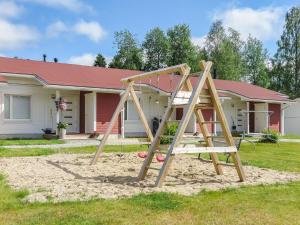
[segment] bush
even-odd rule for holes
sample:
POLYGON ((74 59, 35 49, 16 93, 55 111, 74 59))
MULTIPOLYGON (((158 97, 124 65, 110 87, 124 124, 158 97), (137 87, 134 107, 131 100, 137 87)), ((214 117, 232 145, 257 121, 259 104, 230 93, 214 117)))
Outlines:
POLYGON ((279 139, 279 133, 277 131, 273 130, 263 130, 262 132, 263 134, 259 141, 259 142, 264 143, 277 143, 279 139))
POLYGON ((160 137, 160 144, 169 144, 173 141, 173 137, 174 137, 178 128, 178 124, 177 122, 173 122, 168 124, 167 125, 163 136, 160 137))

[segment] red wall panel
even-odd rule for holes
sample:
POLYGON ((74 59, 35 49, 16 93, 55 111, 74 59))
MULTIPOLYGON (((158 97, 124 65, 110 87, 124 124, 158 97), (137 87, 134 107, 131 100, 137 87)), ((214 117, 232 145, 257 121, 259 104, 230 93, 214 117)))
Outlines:
MULTIPOLYGON (((97 120, 96 127, 96 131, 101 134, 104 134, 108 127, 112 116, 119 102, 120 98, 119 94, 102 93, 98 93, 97 96, 97 103, 96 122, 97 120)), ((121 116, 119 116, 118 120, 114 126, 112 130, 112 134, 120 134, 121 132, 121 116)))
MULTIPOLYGON (((211 121, 215 120, 213 118, 213 109, 204 109, 202 110, 201 110, 205 121, 211 121)), ((206 124, 209 131, 209 132, 213 133, 211 132, 214 132, 214 124, 212 123, 208 124, 206 124)), ((201 132, 200 128, 197 122, 197 130, 200 134, 201 132)))
POLYGON ((273 112, 270 117, 269 122, 269 128, 276 131, 280 132, 281 124, 281 105, 279 104, 269 104, 268 107, 269 107, 269 111, 271 111, 273 112))

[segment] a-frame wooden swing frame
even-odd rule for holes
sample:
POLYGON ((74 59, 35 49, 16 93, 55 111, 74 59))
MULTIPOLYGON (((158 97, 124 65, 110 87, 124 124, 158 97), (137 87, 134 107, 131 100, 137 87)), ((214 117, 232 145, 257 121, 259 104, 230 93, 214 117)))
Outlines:
POLYGON ((144 162, 139 174, 139 180, 143 180, 146 176, 149 169, 160 170, 155 185, 161 187, 169 170, 171 164, 174 158, 175 154, 188 153, 209 153, 216 171, 219 175, 224 173, 218 160, 217 153, 230 153, 237 171, 240 181, 245 181, 245 176, 236 147, 223 111, 210 71, 212 63, 201 61, 200 66, 202 71, 198 76, 197 84, 193 87, 189 78, 190 68, 184 64, 138 75, 122 79, 121 81, 127 83, 128 85, 112 118, 111 123, 101 142, 93 160, 94 164, 100 155, 110 132, 129 94, 129 93, 136 98, 135 102, 141 119, 145 127, 147 134, 151 141, 151 145, 149 148, 147 157, 144 162), (134 81, 154 76, 167 75, 173 73, 180 73, 182 77, 175 90, 172 95, 154 139, 148 125, 144 115, 136 97, 133 87, 134 81), (172 142, 169 147, 163 164, 160 169, 150 166, 156 153, 160 143, 160 138, 163 134, 168 121, 176 107, 173 103, 179 91, 184 89, 192 92, 187 103, 187 107, 180 122, 176 133, 172 142), (194 112, 205 142, 204 146, 188 148, 180 147, 180 142, 189 121, 194 112), (220 123, 223 133, 223 137, 228 147, 214 147, 213 140, 214 136, 210 134, 206 124, 211 123, 220 123), (214 108, 219 121, 205 121, 201 109, 214 108), (205 89, 205 84, 208 88, 205 89))

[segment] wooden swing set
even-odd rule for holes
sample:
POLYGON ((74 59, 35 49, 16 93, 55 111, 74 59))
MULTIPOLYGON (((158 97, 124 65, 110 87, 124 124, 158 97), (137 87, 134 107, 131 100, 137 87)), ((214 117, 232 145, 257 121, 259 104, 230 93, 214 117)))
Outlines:
POLYGON ((168 173, 171 164, 176 154, 197 153, 209 153, 217 174, 219 175, 224 174, 216 153, 229 153, 232 158, 239 177, 240 181, 245 181, 245 176, 244 171, 232 136, 215 87, 210 71, 212 64, 211 62, 200 61, 200 65, 201 73, 196 75, 197 79, 194 89, 190 80, 190 68, 187 64, 183 64, 154 71, 128 77, 120 80, 127 85, 127 87, 121 98, 119 103, 112 117, 110 124, 103 137, 96 153, 92 161, 93 165, 101 155, 104 146, 113 127, 116 122, 121 111, 127 99, 131 96, 145 130, 151 143, 147 156, 142 165, 138 178, 140 180, 144 180, 149 169, 159 170, 159 174, 156 181, 155 186, 161 187, 168 173), (179 73, 181 78, 172 94, 158 129, 154 138, 145 116, 143 112, 133 86, 135 81, 156 76, 169 75, 175 73, 179 73), (165 129, 170 118, 175 109, 180 106, 187 106, 184 112, 175 135, 165 154, 166 156, 161 168, 151 167, 153 159, 158 150, 160 143, 160 138, 164 133, 165 129), (201 130, 204 140, 199 147, 185 147, 179 146, 187 126, 193 114, 194 114, 201 130), (207 124, 219 123, 221 127, 223 136, 215 136, 209 132, 207 124), (202 111, 204 109, 215 109, 217 121, 205 121, 202 111), (228 146, 222 147, 214 147, 213 137, 223 138, 228 146), (191 94, 178 104, 178 95, 182 90, 187 90, 191 94))

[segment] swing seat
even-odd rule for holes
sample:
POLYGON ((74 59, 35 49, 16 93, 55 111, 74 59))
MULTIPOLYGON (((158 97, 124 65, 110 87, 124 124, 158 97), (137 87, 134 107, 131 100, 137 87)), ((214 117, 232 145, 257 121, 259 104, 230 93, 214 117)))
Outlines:
POLYGON ((146 153, 148 152, 139 152, 138 155, 138 157, 142 158, 146 158, 148 154, 146 153))
POLYGON ((157 155, 156 158, 157 161, 160 162, 164 162, 165 158, 161 155, 157 155))

